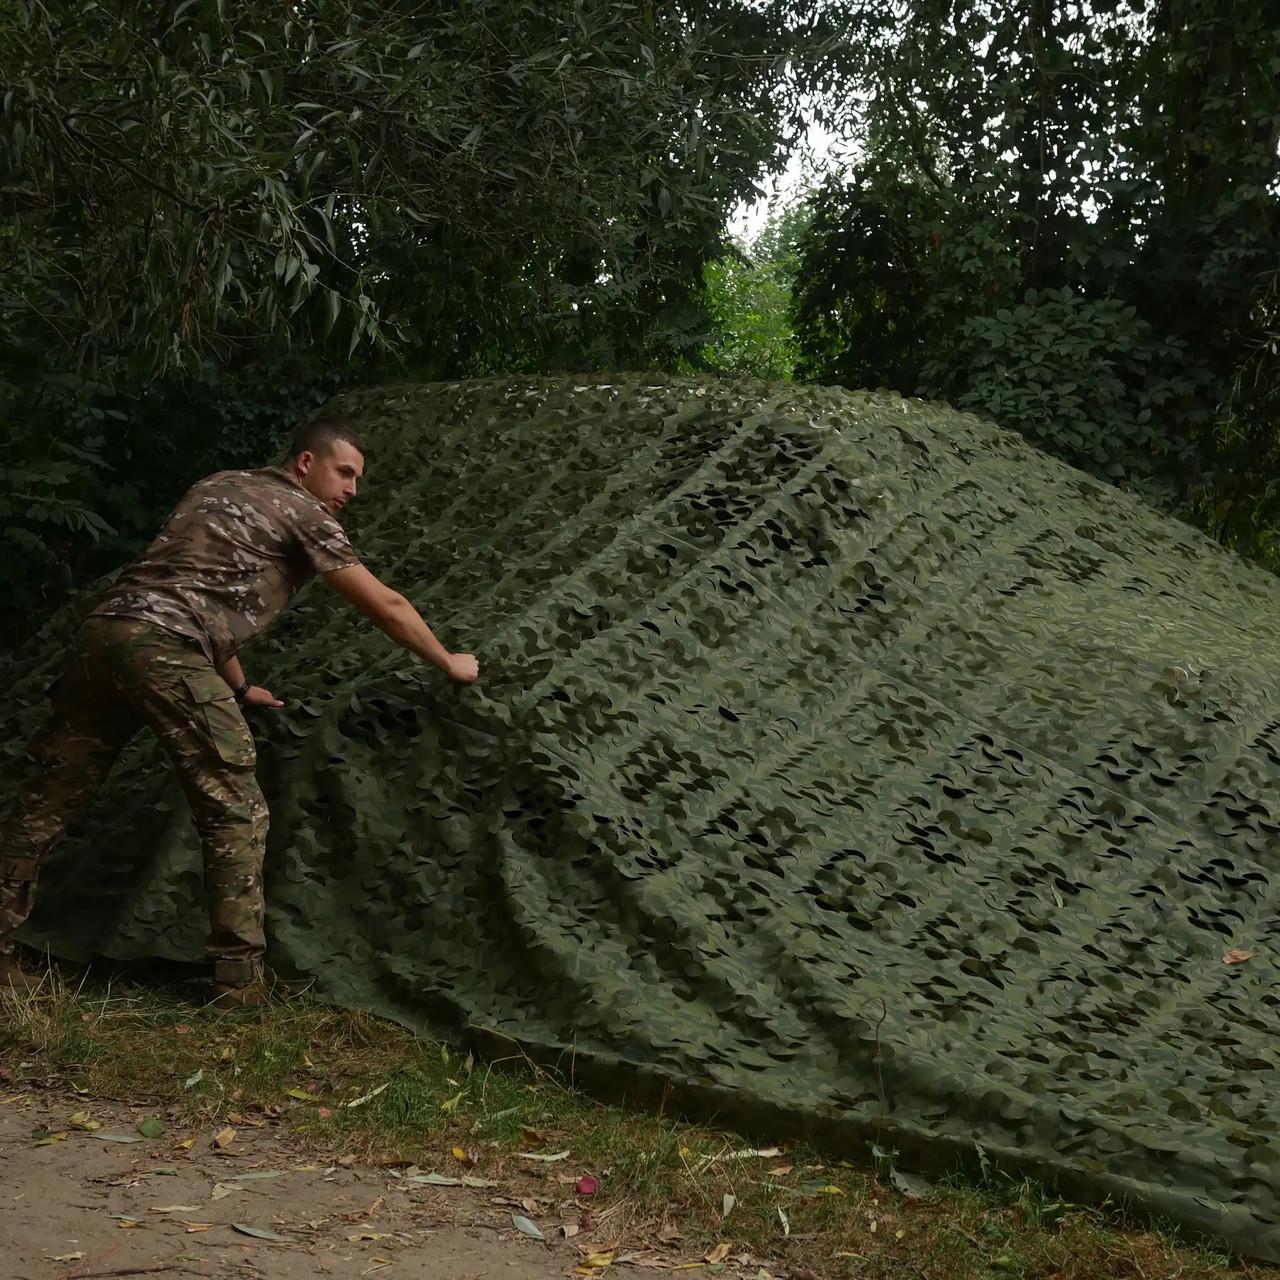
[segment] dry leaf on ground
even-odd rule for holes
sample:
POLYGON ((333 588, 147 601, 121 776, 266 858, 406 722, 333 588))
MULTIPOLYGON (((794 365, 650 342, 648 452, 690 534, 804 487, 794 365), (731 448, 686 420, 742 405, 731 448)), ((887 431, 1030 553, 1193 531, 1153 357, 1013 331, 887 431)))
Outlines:
POLYGON ((268 1229, 261 1228, 239 1223, 232 1223, 232 1228, 236 1231, 260 1239, 269 1241, 287 1243, 288 1238, 268 1229))
POLYGON ((538 1226, 525 1216, 513 1213, 511 1217, 514 1226, 523 1233, 539 1241, 545 1240, 545 1236, 538 1226))

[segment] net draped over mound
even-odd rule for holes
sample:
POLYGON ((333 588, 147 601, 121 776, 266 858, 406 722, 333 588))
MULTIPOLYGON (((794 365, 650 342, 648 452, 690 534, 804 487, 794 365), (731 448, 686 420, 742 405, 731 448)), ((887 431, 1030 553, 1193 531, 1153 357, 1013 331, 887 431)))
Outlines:
MULTIPOLYGON (((898 1151, 904 1167, 947 1170, 979 1149, 1002 1167, 1050 1177, 1069 1195, 1124 1197, 1263 1257, 1280 1258, 1275 865, 1280 849, 1280 584, 1189 530, 970 416, 885 394, 629 376, 382 387, 339 400, 371 443, 366 490, 344 520, 369 567, 414 599, 448 646, 481 656, 482 684, 454 689, 317 584, 243 657, 250 674, 290 703, 255 720, 272 824, 267 867, 269 930, 277 958, 314 976, 323 995, 422 1027, 465 1023, 541 1052, 572 1048, 577 1070, 678 1096, 746 1122, 898 1151), (1255 951, 1244 965, 1222 964, 1229 946, 1255 951)), ((28 939, 60 952, 198 959, 204 936, 198 849, 179 791, 149 741, 132 747, 90 820, 50 863, 28 939)), ((6 715, 10 755, 35 722, 57 653, 41 644, 0 666, 25 709, 6 715)))

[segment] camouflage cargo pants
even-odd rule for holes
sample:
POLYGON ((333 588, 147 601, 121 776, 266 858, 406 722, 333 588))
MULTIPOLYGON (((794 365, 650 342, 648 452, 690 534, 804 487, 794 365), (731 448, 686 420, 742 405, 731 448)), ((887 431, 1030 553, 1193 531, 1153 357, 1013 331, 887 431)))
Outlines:
POLYGON ((32 911, 41 860, 91 800, 125 746, 144 725, 151 728, 176 767, 202 841, 206 891, 211 929, 207 946, 219 982, 246 983, 257 973, 264 948, 262 870, 268 814, 256 777, 254 740, 227 684, 196 645, 147 624, 123 618, 92 617, 81 628, 53 697, 53 715, 29 747, 35 778, 0 829, 0 954, 11 948, 11 935, 32 911))

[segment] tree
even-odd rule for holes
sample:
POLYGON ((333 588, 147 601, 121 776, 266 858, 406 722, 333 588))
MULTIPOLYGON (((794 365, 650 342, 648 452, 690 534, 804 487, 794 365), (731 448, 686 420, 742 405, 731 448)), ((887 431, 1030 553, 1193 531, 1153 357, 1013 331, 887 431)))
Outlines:
POLYGON ((701 358, 708 368, 727 375, 791 381, 798 356, 791 310, 793 286, 798 262, 798 246, 810 219, 806 196, 800 195, 773 212, 750 244, 731 246, 724 255, 707 263, 704 274, 707 307, 716 329, 701 358))
POLYGON ((0 443, 24 464, 0 492, 0 520, 24 542, 25 558, 0 558, 0 585, 40 587, 30 555, 64 561, 107 523, 151 520, 152 499, 226 452, 226 428, 253 425, 255 446, 341 376, 458 376, 497 370, 669 364, 702 341, 701 266, 718 250, 726 213, 782 155, 789 111, 783 76, 796 22, 783 7, 736 0, 686 0, 668 5, 595 0, 547 6, 516 0, 373 4, 368 0, 206 2, 49 5, 42 0, 0 0, 3 125, 0 140, 0 443))
POLYGON ((1203 472, 1211 489, 1224 480, 1221 421, 1242 362, 1261 336, 1259 291, 1280 247, 1278 129, 1273 86, 1280 55, 1280 17, 1263 7, 1223 0, 989 0, 960 7, 945 0, 868 0, 828 5, 827 20, 845 33, 821 69, 830 112, 856 120, 866 158, 856 171, 820 191, 799 274, 799 338, 805 375, 892 385, 906 392, 940 397, 996 418, 1079 465, 1177 501, 1192 500, 1203 472))

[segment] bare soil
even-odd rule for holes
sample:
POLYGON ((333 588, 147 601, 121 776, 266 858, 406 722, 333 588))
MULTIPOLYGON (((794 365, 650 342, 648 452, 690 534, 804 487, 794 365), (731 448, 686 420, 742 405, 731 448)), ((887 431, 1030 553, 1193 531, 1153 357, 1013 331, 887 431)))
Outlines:
POLYGON ((404 1171, 360 1166, 341 1156, 329 1161, 292 1150, 287 1133, 273 1124, 235 1126, 235 1135, 219 1147, 215 1132, 168 1129, 158 1138, 143 1138, 136 1127, 153 1112, 134 1106, 38 1089, 6 1094, 0 1084, 0 1275, 7 1280, 68 1280, 151 1275, 283 1280, 306 1277, 412 1277, 416 1280, 556 1280, 583 1263, 584 1255, 557 1230, 558 1216, 550 1206, 503 1203, 501 1194, 453 1187, 441 1188, 408 1182, 404 1171), (548 1241, 540 1243, 514 1228, 512 1214, 539 1217, 548 1241), (102 1128, 68 1131, 68 1119, 83 1111, 102 1128), (271 1232, 281 1240, 262 1239, 237 1228, 271 1232), (44 1131, 64 1131, 65 1136, 40 1145, 44 1131))

